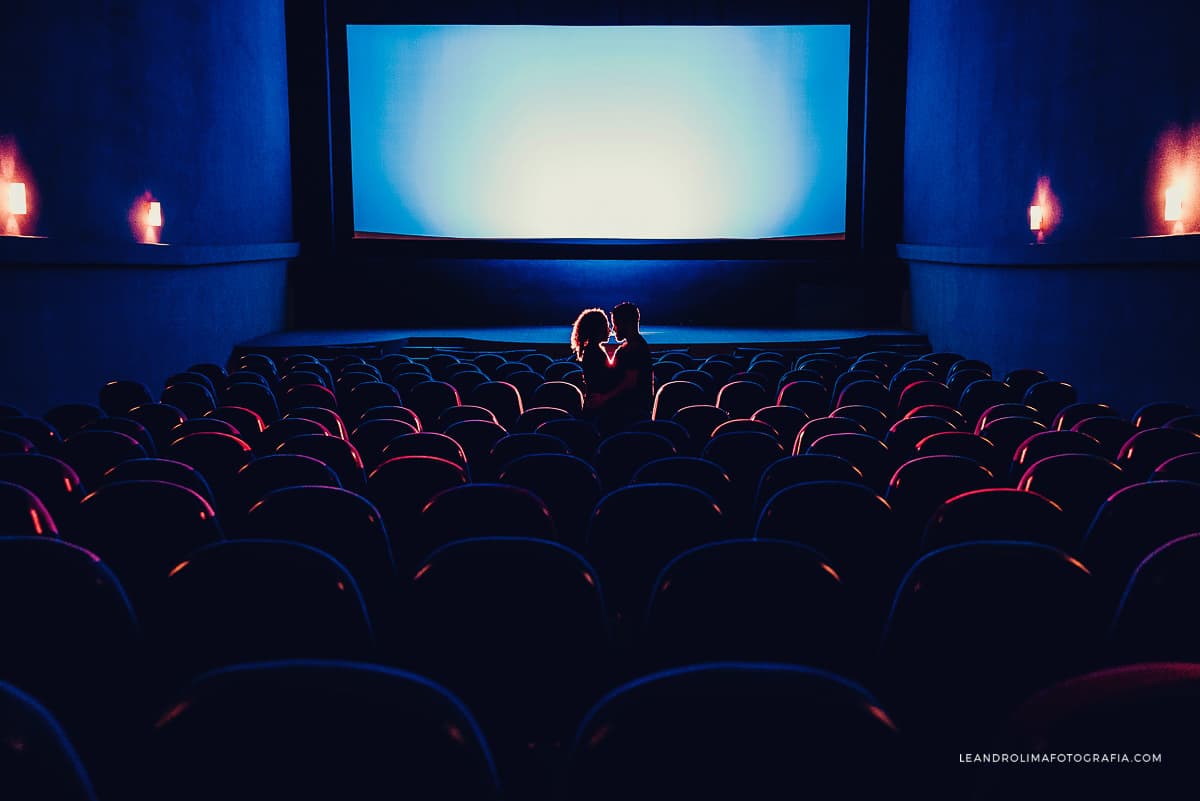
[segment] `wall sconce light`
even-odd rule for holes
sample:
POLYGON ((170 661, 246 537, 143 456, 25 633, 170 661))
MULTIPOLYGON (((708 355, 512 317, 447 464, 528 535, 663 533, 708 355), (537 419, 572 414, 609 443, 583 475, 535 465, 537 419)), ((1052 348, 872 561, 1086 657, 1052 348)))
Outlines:
POLYGON ((7 208, 9 213, 13 215, 26 215, 28 211, 26 185, 22 182, 10 182, 8 186, 7 208))
POLYGON ((1174 233, 1182 233, 1183 203, 1184 190, 1182 186, 1178 183, 1170 185, 1165 191, 1164 206, 1164 222, 1174 223, 1174 233))
POLYGON ((149 201, 145 221, 146 225, 155 228, 160 228, 163 224, 161 204, 159 201, 149 201))
POLYGON ((1042 206, 1038 204, 1034 204, 1029 207, 1029 226, 1031 231, 1038 232, 1042 232, 1043 222, 1043 210, 1042 206))

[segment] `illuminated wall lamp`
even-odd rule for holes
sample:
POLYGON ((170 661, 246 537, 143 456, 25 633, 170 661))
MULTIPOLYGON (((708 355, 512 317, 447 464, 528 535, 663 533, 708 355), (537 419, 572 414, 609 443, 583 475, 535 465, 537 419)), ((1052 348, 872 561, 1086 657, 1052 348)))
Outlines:
POLYGON ((145 221, 145 225, 155 228, 161 228, 163 223, 161 204, 159 201, 149 201, 145 221))
POLYGON ((1177 234, 1182 231, 1183 206, 1183 187, 1177 184, 1166 188, 1164 203, 1164 222, 1174 223, 1174 230, 1177 234))
POLYGON ((1043 229, 1044 219, 1044 212, 1043 207, 1039 204, 1034 204, 1029 207, 1029 227, 1032 232, 1036 232, 1039 242, 1043 241, 1044 233, 1043 229))
POLYGON ((26 185, 22 182, 13 182, 8 184, 8 193, 7 204, 10 215, 26 215, 28 211, 26 185))

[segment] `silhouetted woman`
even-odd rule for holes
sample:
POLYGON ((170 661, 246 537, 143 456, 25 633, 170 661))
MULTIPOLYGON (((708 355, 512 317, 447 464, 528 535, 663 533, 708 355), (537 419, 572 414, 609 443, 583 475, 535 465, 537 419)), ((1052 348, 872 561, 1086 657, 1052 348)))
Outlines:
POLYGON ((605 312, 597 307, 580 312, 573 326, 570 345, 575 357, 580 363, 584 373, 585 413, 594 417, 599 411, 598 398, 611 391, 616 381, 616 374, 602 345, 610 336, 609 320, 605 312))

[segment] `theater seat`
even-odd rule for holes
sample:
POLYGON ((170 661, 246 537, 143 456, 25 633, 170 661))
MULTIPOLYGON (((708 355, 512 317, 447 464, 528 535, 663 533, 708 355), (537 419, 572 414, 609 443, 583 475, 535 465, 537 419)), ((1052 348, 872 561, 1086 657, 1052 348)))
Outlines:
POLYGON ((1095 579, 1083 564, 1057 549, 1034 543, 991 541, 961 544, 935 550, 916 562, 899 585, 884 632, 881 655, 883 696, 896 712, 898 723, 919 739, 932 763, 945 756, 948 749, 978 753, 988 750, 988 736, 1024 696, 1043 686, 1094 666, 1107 618, 1097 600, 1095 579))
POLYGON ((780 490, 790 485, 816 481, 833 481, 859 483, 864 481, 861 471, 845 458, 830 454, 809 453, 797 456, 788 456, 771 463, 764 469, 756 491, 754 508, 756 515, 773 495, 780 490))
POLYGON ((486 408, 493 412, 498 423, 506 429, 514 425, 524 410, 522 398, 518 390, 513 384, 502 381, 489 381, 476 386, 466 397, 466 402, 486 408))
POLYGON ((550 512, 560 541, 574 548, 583 549, 588 519, 596 503, 602 495, 602 488, 598 475, 590 464, 575 456, 560 454, 530 454, 513 460, 506 465, 499 477, 499 482, 524 488, 540 498, 550 512))
POLYGON ((234 478, 231 495, 235 500, 234 515, 226 518, 226 524, 231 530, 241 526, 245 515, 249 509, 270 492, 287 487, 311 485, 341 488, 337 474, 322 462, 311 457, 295 454, 274 454, 256 459, 241 468, 234 478))
POLYGON ((680 424, 671 420, 642 419, 631 424, 628 430, 634 432, 642 432, 660 435, 669 440, 676 449, 677 454, 686 454, 691 452, 692 448, 690 433, 680 424))
POLYGON ((1190 453, 1200 453, 1200 435, 1180 429, 1160 428, 1139 430, 1122 447, 1116 461, 1133 481, 1147 480, 1157 467, 1172 457, 1190 453))
POLYGON ((824 384, 813 381, 795 381, 784 385, 779 391, 775 400, 776 405, 781 405, 793 406, 801 409, 809 416, 814 418, 826 415, 830 411, 831 401, 829 390, 824 384))
POLYGON ((843 405, 831 412, 830 417, 851 419, 859 422, 870 436, 880 439, 884 436, 888 428, 889 422, 888 415, 883 411, 875 407, 863 405, 843 405))
POLYGON ((434 496, 443 490, 467 483, 466 471, 459 465, 447 460, 428 456, 405 456, 386 460, 372 472, 368 480, 366 495, 376 506, 382 515, 392 540, 394 554, 399 565, 404 569, 426 554, 420 552, 420 539, 417 533, 421 511, 434 496))
POLYGON ((251 444, 256 455, 260 456, 273 454, 282 443, 295 436, 310 435, 317 435, 332 436, 331 432, 321 423, 303 418, 294 417, 287 419, 280 419, 267 425, 264 430, 251 444))
POLYGON ((1167 459, 1157 467, 1149 480, 1182 480, 1200 484, 1200 453, 1187 453, 1167 459))
POLYGON ((265 798, 287 798, 296 801, 327 801, 334 798, 380 801, 395 798, 399 789, 408 798, 452 798, 467 801, 497 801, 500 793, 490 753, 470 712, 444 688, 412 673, 368 664, 329 661, 289 661, 237 666, 204 674, 168 704, 153 731, 145 773, 144 797, 152 797, 166 789, 177 801, 260 801, 265 798))
POLYGON ((44 706, 27 693, 10 683, 0 681, 0 751, 0 796, 15 799, 55 799, 61 801, 96 801, 92 783, 82 762, 61 726, 44 706))
POLYGON ((33 493, 44 505, 60 530, 68 533, 75 521, 79 504, 85 494, 83 485, 74 470, 65 462, 48 455, 37 453, 0 453, 0 480, 19 485, 33 493))
POLYGON ((1055 430, 1071 430, 1075 425, 1084 420, 1099 417, 1108 417, 1118 419, 1122 419, 1119 413, 1110 404, 1100 403, 1077 402, 1069 405, 1060 410, 1055 417, 1051 428, 1055 430))
MULTIPOLYGON (((36 696, 56 717, 99 779, 129 766, 125 759, 131 730, 141 721, 144 675, 140 667, 141 632, 122 587, 114 573, 91 552, 49 537, 0 537, 0 623, 0 637, 5 645, 0 654, 0 676, 36 696)), ((14 758, 22 745, 6 739, 0 747, 0 765, 14 758)), ((9 798, 5 784, 12 776, 0 766, 0 795, 9 798)), ((25 743, 25 757, 35 762, 50 755, 31 752, 34 743, 25 743)), ((46 794, 18 795, 14 798, 59 798, 46 787, 46 794)), ((0 726, 10 725, 13 719, 0 712, 0 726)))
POLYGON ((916 458, 900 466, 889 483, 885 496, 889 504, 895 511, 898 527, 897 536, 915 546, 928 521, 940 506, 951 498, 966 492, 993 487, 996 483, 991 471, 973 460, 962 456, 946 455, 935 455, 916 458))
POLYGON ((160 396, 161 402, 174 406, 179 409, 190 418, 202 416, 216 407, 217 402, 211 385, 202 384, 197 381, 177 381, 167 384, 160 396))
POLYGON ((491 452, 494 445, 507 434, 503 426, 491 421, 483 420, 465 420, 453 424, 445 430, 445 434, 460 445, 467 460, 468 470, 473 481, 490 481, 495 479, 497 467, 491 460, 491 452))
POLYGON ((1169 421, 1180 416, 1196 413, 1194 408, 1185 404, 1173 402, 1160 401, 1146 404, 1141 407, 1132 415, 1131 420, 1138 430, 1154 428, 1166 425, 1169 421))
POLYGON ((92 487, 99 485, 105 472, 125 461, 148 457, 147 451, 133 437, 116 431, 87 430, 74 433, 64 442, 59 450, 60 457, 73 467, 85 486, 92 487))
POLYGON ((670 419, 684 427, 688 431, 689 441, 689 451, 686 455, 698 455, 710 437, 715 428, 731 418, 730 412, 712 405, 702 404, 696 404, 681 408, 670 419))
POLYGON ((862 433, 834 433, 820 437, 805 449, 807 455, 825 455, 836 456, 846 459, 858 469, 867 485, 878 491, 883 491, 896 467, 895 461, 887 446, 875 437, 862 433))
POLYGON ((243 406, 223 405, 205 413, 204 417, 227 421, 237 429, 239 437, 248 442, 256 441, 266 427, 268 421, 254 409, 243 406))
POLYGON ((549 540, 556 539, 557 533, 551 513, 541 499, 528 490, 506 484, 478 482, 443 490, 431 498, 421 513, 417 531, 405 541, 406 547, 415 547, 414 555, 420 558, 445 544, 464 539, 484 537, 530 537, 549 540))
POLYGON ((553 770, 581 717, 609 680, 609 637, 600 582, 594 570, 580 555, 555 543, 529 538, 484 538, 448 544, 429 555, 405 588, 409 624, 400 647, 402 663, 440 682, 465 701, 476 714, 486 738, 496 750, 502 779, 514 794, 531 783, 550 787, 553 770))
POLYGON ((577 415, 582 412, 584 400, 583 395, 579 388, 569 382, 548 380, 540 384, 532 393, 530 406, 534 408, 541 407, 556 408, 564 411, 571 415, 577 415))
POLYGON ((854 669, 853 655, 860 653, 870 639, 853 611, 850 598, 836 568, 819 552, 795 542, 764 540, 731 540, 700 546, 680 554, 665 567, 655 583, 641 640, 643 647, 660 667, 729 660, 767 661, 811 665, 842 672, 854 669))
POLYGON ((1034 435, 1018 446, 1013 458, 1010 475, 1014 478, 1022 476, 1028 468, 1042 459, 1062 454, 1088 454, 1104 456, 1106 451, 1097 440, 1085 434, 1074 431, 1046 431, 1034 435))
POLYGON ((70 403, 57 406, 47 411, 43 417, 45 421, 56 429, 63 438, 69 437, 105 417, 106 413, 98 407, 88 403, 70 403))
POLYGON ((568 774, 568 797, 580 801, 608 801, 619 798, 755 798, 867 798, 906 797, 910 786, 904 775, 902 743, 899 732, 874 697, 863 688, 843 678, 808 667, 761 663, 712 663, 651 674, 612 691, 591 710, 576 735, 568 774))
POLYGON ((899 535, 893 510, 883 498, 863 484, 835 481, 814 481, 784 487, 765 502, 755 529, 755 539, 780 539, 809 546, 829 559, 868 617, 880 621, 891 592, 914 551, 915 542, 907 542, 899 535))
POLYGON ((430 431, 422 431, 414 433, 402 433, 385 444, 380 455, 380 463, 389 459, 406 456, 429 456, 447 460, 459 465, 465 471, 467 467, 467 458, 461 446, 452 438, 443 434, 430 431))
POLYGON ((323 425, 333 435, 343 439, 348 439, 348 432, 345 423, 336 411, 318 406, 300 406, 289 410, 282 419, 299 418, 313 420, 323 425))
POLYGON ((130 410, 139 405, 152 402, 153 398, 148 388, 140 382, 125 380, 115 380, 108 382, 102 386, 99 392, 99 405, 109 416, 126 416, 130 410))
POLYGON ((915 458, 940 455, 956 456, 970 459, 983 466, 997 476, 1003 476, 1002 470, 1008 468, 1008 462, 1000 457, 993 443, 985 438, 965 431, 953 431, 932 434, 918 442, 915 451, 915 458))
POLYGON ((544 421, 536 426, 535 432, 554 436, 566 442, 571 454, 582 459, 591 461, 601 438, 596 426, 590 421, 586 420, 569 418, 557 418, 544 421))
POLYGON ((21 435, 12 432, 4 431, 0 431, 0 453, 34 453, 37 449, 33 442, 21 435))
POLYGON ((570 419, 572 415, 560 408, 545 406, 528 406, 512 429, 512 433, 528 433, 535 432, 540 425, 551 420, 570 419))
POLYGON ((448 407, 459 405, 460 399, 456 389, 450 384, 439 381, 424 381, 415 385, 407 393, 402 393, 403 405, 414 410, 421 420, 422 428, 432 430, 439 415, 448 407))
POLYGON ((1060 506, 1065 513, 1064 528, 1077 545, 1067 550, 1075 552, 1096 512, 1109 496, 1130 483, 1125 474, 1117 465, 1103 457, 1090 454, 1061 454, 1040 460, 1029 467, 1019 481, 1018 488, 1043 495, 1060 506))
POLYGON ((1200 587, 1195 579, 1200 572, 1200 533, 1193 533, 1169 541, 1151 552, 1136 568, 1125 588, 1109 633, 1109 661, 1125 663, 1168 661, 1200 662, 1200 644, 1195 635, 1195 622, 1200 611, 1200 587))
POLYGON ((536 433, 507 434, 495 442, 489 455, 489 461, 498 471, 502 471, 511 461, 526 455, 541 453, 550 453, 567 454, 569 449, 564 441, 553 436, 536 433))
POLYGON ((208 484, 202 475, 194 468, 181 462, 156 458, 144 458, 125 461, 106 472, 103 478, 103 484, 115 483, 124 481, 141 480, 162 481, 179 485, 195 492, 211 505, 215 507, 215 500, 208 484))
POLYGON ((374 634, 356 582, 345 568, 326 553, 306 545, 286 541, 249 539, 211 544, 192 551, 168 572, 160 592, 160 607, 154 611, 154 637, 173 674, 191 676, 208 669, 259 660, 289 658, 331 658, 370 659, 374 654, 374 634))
MULTIPOLYGON (((1038 410, 1040 420, 1047 425, 1051 424, 1060 411, 1068 406, 1077 402, 1077 394, 1075 389, 1071 384, 1060 381, 1040 380, 1030 385, 1024 390, 1022 402, 1038 410)), ((1020 390, 1019 384, 1014 388, 1020 390)))
POLYGON ((983 540, 1015 540, 1041 543, 1071 552, 1079 546, 1078 533, 1067 525, 1063 510, 1052 501, 1033 492, 1008 488, 993 488, 970 491, 954 497, 942 504, 928 521, 921 539, 920 551, 927 552, 950 545, 983 540))
POLYGON ((275 451, 280 454, 297 454, 310 457, 327 465, 337 476, 341 486, 355 492, 364 492, 366 482, 363 462, 356 448, 349 442, 340 438, 321 435, 301 435, 287 439, 275 451))
POLYGON ((893 454, 899 465, 915 457, 917 443, 932 434, 956 430, 954 424, 940 417, 928 416, 906 417, 893 423, 882 439, 893 454))
POLYGON ((1102 581, 1111 601, 1115 601, 1139 563, 1158 547, 1177 537, 1200 531, 1200 484, 1180 481, 1157 481, 1130 485, 1117 491, 1100 507, 1085 536, 1080 556, 1102 581))
POLYGON ((119 575, 139 613, 144 615, 150 610, 167 574, 193 550, 222 539, 223 533, 211 506, 193 491, 167 482, 137 480, 106 484, 88 495, 79 506, 77 526, 68 538, 73 542, 99 555, 119 575))
POLYGON ((1019 446, 1031 437, 1046 430, 1046 426, 1038 420, 1022 417, 1007 417, 991 421, 980 430, 979 435, 993 444, 994 448, 997 475, 1003 478, 1011 476, 1010 466, 1019 446))
POLYGON ((585 554, 599 572, 609 605, 609 612, 627 634, 635 631, 640 622, 656 577, 671 559, 689 548, 718 540, 726 535, 726 521, 712 497, 693 487, 677 484, 633 484, 608 493, 596 504, 589 521, 585 554))
POLYGON ((766 423, 776 430, 779 443, 784 446, 785 450, 790 451, 796 437, 803 426, 810 418, 803 410, 797 407, 776 405, 763 407, 756 411, 751 419, 766 423))
POLYGON ((719 465, 712 460, 685 456, 673 456, 651 461, 639 468, 631 480, 629 484, 672 483, 694 487, 710 495, 723 510, 731 499, 731 480, 727 472, 719 465))
POLYGON ((0 536, 21 535, 57 537, 58 531, 55 522, 46 508, 34 493, 22 486, 5 481, 0 481, 0 536))
POLYGON ((1200 740, 1193 722, 1200 713, 1200 665, 1175 662, 1157 662, 1104 669, 1072 677, 1032 695, 1015 712, 1012 719, 994 740, 997 752, 1066 755, 1063 763, 1042 765, 1020 764, 977 772, 973 797, 986 801, 1017 798, 1044 801, 1066 798, 1176 797, 1181 787, 1191 787, 1197 779, 1196 762, 1179 756, 1200 750, 1200 740), (1152 759, 1161 754, 1161 761, 1134 764, 1132 760, 1152 759))
POLYGON ((492 411, 483 407, 469 404, 449 407, 440 414, 434 426, 434 430, 443 432, 450 426, 456 423, 467 420, 482 421, 498 424, 496 416, 492 411))
POLYGON ((643 432, 623 432, 607 436, 597 447, 593 462, 606 490, 617 489, 627 484, 638 469, 653 460, 676 455, 676 449, 669 439, 660 435, 643 432))
POLYGON ((63 442, 63 437, 52 425, 38 418, 30 417, 9 416, 0 418, 0 431, 4 431, 19 435, 32 442, 40 452, 56 455, 63 442))
POLYGON ((148 456, 153 457, 157 456, 157 449, 152 435, 143 425, 129 418, 115 417, 104 417, 88 425, 87 431, 113 431, 128 435, 136 440, 143 448, 148 456))

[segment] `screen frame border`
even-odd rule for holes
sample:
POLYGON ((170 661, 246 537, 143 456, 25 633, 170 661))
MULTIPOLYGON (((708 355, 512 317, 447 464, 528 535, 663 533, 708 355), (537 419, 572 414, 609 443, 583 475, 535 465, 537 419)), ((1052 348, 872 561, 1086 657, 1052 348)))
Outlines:
POLYGON ((862 254, 866 193, 864 172, 866 133, 868 53, 866 1, 809 0, 785 9, 749 9, 725 14, 695 12, 683 21, 670 13, 646 11, 636 21, 618 22, 609 15, 535 13, 494 7, 484 12, 476 8, 456 13, 451 7, 414 9, 375 0, 347 0, 326 5, 334 255, 352 258, 385 259, 700 259, 850 261, 862 254), (850 25, 845 232, 842 239, 777 238, 749 239, 590 240, 408 237, 356 237, 354 232, 350 128, 347 25, 542 25, 571 27, 588 26, 655 25, 693 27, 708 25, 850 25))

